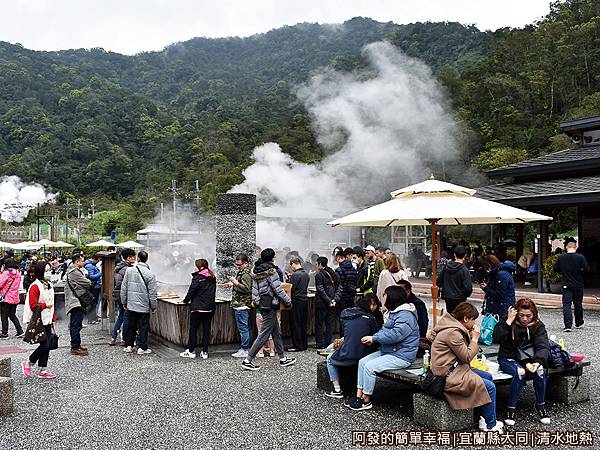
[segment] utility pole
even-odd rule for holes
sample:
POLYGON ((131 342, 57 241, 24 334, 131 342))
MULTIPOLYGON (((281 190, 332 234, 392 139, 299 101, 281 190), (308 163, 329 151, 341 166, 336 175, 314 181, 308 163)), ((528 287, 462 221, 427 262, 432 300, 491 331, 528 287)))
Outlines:
POLYGON ((67 241, 68 243, 69 233, 69 214, 70 206, 69 199, 67 199, 66 202, 66 218, 65 237, 65 241, 67 241))
POLYGON ((41 204, 37 203, 36 211, 37 229, 37 241, 41 240, 40 239, 40 213, 39 208, 40 210, 40 205, 41 204))
POLYGON ((177 240, 177 191, 176 180, 172 180, 172 185, 171 189, 173 194, 173 234, 174 240, 177 240))
POLYGON ((77 204, 77 238, 78 246, 82 245, 81 244, 81 201, 82 200, 78 199, 77 204))
POLYGON ((95 214, 95 201, 92 199, 91 203, 92 217, 91 217, 93 221, 95 214))
POLYGON ((164 223, 164 203, 160 203, 160 222, 163 223, 164 223))

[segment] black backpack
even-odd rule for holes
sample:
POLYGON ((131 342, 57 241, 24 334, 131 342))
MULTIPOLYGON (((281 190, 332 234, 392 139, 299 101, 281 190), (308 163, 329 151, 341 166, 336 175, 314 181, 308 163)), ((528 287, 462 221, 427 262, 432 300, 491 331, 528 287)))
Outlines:
POLYGON ((552 368, 563 368, 568 369, 572 368, 576 365, 567 351, 563 350, 555 341, 549 339, 549 353, 548 366, 552 368))

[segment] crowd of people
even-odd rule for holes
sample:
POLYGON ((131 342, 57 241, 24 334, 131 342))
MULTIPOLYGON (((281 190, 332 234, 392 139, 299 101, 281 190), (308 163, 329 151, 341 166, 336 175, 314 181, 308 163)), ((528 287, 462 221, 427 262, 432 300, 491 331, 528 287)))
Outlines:
MULTIPOLYGON (((453 409, 481 408, 480 430, 500 431, 504 424, 497 419, 495 386, 489 373, 472 368, 470 364, 479 351, 478 309, 467 301, 473 290, 471 274, 465 262, 468 252, 464 245, 457 245, 442 263, 436 280, 447 312, 430 331, 427 307, 412 291, 412 285, 398 255, 385 248, 361 247, 335 248, 331 266, 327 256, 311 254, 306 262, 295 252, 289 251, 278 266, 276 252, 270 248, 259 251, 253 263, 249 255, 241 253, 234 259, 237 271, 222 287, 231 289, 231 306, 240 336, 240 349, 231 355, 242 359, 241 368, 252 371, 259 370, 255 358, 277 356, 281 367, 293 366, 297 361, 284 353, 308 351, 309 284, 314 283, 315 337, 317 351, 327 353, 327 367, 333 388, 326 396, 343 399, 339 367, 356 368, 356 392, 343 403, 354 411, 370 410, 378 372, 409 367, 423 351, 430 352, 429 368, 434 375, 446 377, 445 396, 453 409), (281 328, 281 310, 289 310, 292 346, 284 350, 281 328), (252 342, 251 321, 255 316, 258 333, 252 342), (339 325, 339 339, 333 339, 336 321, 339 325)), ((17 337, 23 337, 24 330, 16 315, 21 281, 27 290, 22 323, 27 324, 36 310, 40 310, 45 332, 51 335, 55 319, 53 283, 61 279, 65 288, 65 311, 69 315, 70 353, 76 356, 88 356, 89 350, 80 342, 85 316, 100 317, 102 298, 102 266, 96 255, 86 260, 82 251, 77 250, 68 258, 52 257, 38 261, 32 257, 23 267, 9 253, 3 260, 0 275, 0 311, 2 315, 2 338, 8 338, 8 321, 13 322, 17 337)), ((489 254, 482 257, 478 283, 486 296, 481 312, 498 316, 499 323, 494 329, 493 338, 499 345, 498 362, 502 371, 512 376, 505 423, 514 426, 519 397, 526 378, 532 378, 535 390, 535 407, 542 424, 550 423, 545 404, 549 346, 548 335, 534 302, 526 298, 516 300, 514 279, 515 265, 498 254, 489 254)), ((157 281, 148 264, 148 252, 125 249, 120 252, 114 271, 113 299, 117 316, 109 345, 122 345, 125 353, 150 354, 148 339, 150 317, 157 309, 157 281)), ((183 300, 190 308, 188 347, 179 356, 196 359, 198 347, 202 359, 208 358, 218 279, 206 259, 197 259, 190 286, 183 300), (201 327, 203 335, 198 343, 198 332, 201 327)), ((562 274, 566 332, 572 330, 571 301, 575 306, 575 326, 580 329, 584 323, 581 302, 586 259, 576 253, 576 242, 570 241, 554 268, 562 274)), ((50 347, 47 339, 22 363, 23 374, 30 378, 32 365, 37 364, 39 378, 55 378, 57 374, 48 370, 50 347)))

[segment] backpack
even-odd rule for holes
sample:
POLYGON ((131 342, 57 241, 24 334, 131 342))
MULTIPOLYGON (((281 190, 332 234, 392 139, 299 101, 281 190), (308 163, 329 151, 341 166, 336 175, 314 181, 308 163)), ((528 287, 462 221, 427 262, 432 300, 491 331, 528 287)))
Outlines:
POLYGON ((549 340, 549 351, 548 366, 552 368, 563 368, 568 369, 572 368, 576 365, 571 358, 568 352, 564 350, 553 340, 549 340))

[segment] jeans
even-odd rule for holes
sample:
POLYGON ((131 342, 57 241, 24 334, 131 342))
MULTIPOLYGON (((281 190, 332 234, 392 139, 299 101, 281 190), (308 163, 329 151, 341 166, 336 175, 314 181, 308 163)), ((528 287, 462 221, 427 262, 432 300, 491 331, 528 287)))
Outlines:
POLYGON ((145 313, 132 311, 128 311, 129 320, 128 329, 128 334, 125 342, 127 346, 133 346, 136 339, 136 333, 137 335, 137 343, 139 348, 143 350, 148 350, 148 337, 150 313, 145 313), (139 328, 139 334, 138 331, 138 326, 139 328))
POLYGON ((330 381, 339 381, 340 377, 336 366, 352 366, 357 364, 356 360, 339 361, 332 358, 333 353, 328 355, 326 360, 327 364, 327 368, 329 375, 330 381))
POLYGON ((115 307, 117 316, 114 327, 111 334, 112 338, 116 339, 118 335, 118 332, 121 328, 122 325, 123 327, 122 337, 124 341, 127 332, 128 324, 128 314, 126 310, 125 310, 120 302, 115 302, 115 307))
POLYGON ((211 334, 211 323, 214 312, 190 312, 190 325, 188 347, 189 352, 196 353, 198 329, 201 323, 202 325, 202 351, 207 353, 211 334))
POLYGON ((582 304, 583 298, 583 288, 568 288, 563 286, 562 291, 563 316, 565 328, 572 328, 573 322, 573 316, 571 308, 571 304, 573 304, 575 313, 575 325, 580 326, 584 324, 583 313, 583 308, 582 304))
MULTIPOLYGON (((45 342, 40 343, 37 349, 30 355, 29 360, 31 364, 35 364, 37 362, 39 368, 43 369, 47 367, 49 355, 50 350, 48 344, 48 340, 43 341, 45 342)), ((46 325, 44 326, 47 337, 49 336, 52 330, 52 325, 46 325)))
POLYGON ((326 348, 332 341, 333 328, 336 316, 335 312, 335 308, 329 307, 330 308, 316 309, 315 336, 316 344, 318 348, 326 348), (324 323, 326 327, 322 327, 324 323))
POLYGON ((71 342, 71 349, 77 349, 81 347, 81 339, 80 334, 82 327, 83 320, 85 315, 85 310, 81 307, 76 307, 71 310, 69 314, 70 316, 70 324, 69 326, 71 342))
POLYGON ((308 322, 308 300, 293 299, 292 304, 292 308, 290 312, 290 322, 293 347, 297 350, 307 350, 308 348, 307 332, 308 322))
POLYGON ((14 324, 17 334, 22 334, 23 330, 19 321, 16 315, 17 305, 15 304, 11 304, 4 302, 0 302, 0 310, 1 322, 2 334, 7 334, 9 325, 8 323, 9 319, 14 324))
MULTIPOLYGON (((521 390, 525 383, 525 376, 526 372, 522 375, 518 374, 519 369, 523 369, 521 372, 525 371, 524 367, 518 362, 512 359, 500 359, 498 362, 501 371, 505 373, 513 376, 509 389, 508 407, 512 408, 516 408, 521 390)), ((533 382, 536 399, 536 404, 541 405, 545 403, 545 395, 547 379, 547 370, 541 366, 539 372, 533 373, 533 382)))
POLYGON ((250 309, 235 309, 234 314, 237 326, 240 334, 241 340, 241 348, 244 350, 248 350, 250 346, 250 329, 249 325, 250 309))
POLYGON ((280 359, 284 358, 284 350, 280 326, 277 317, 277 310, 269 310, 261 309, 261 315, 263 320, 261 329, 257 337, 251 347, 248 353, 248 360, 251 361, 268 340, 271 335, 274 343, 276 352, 280 359))
POLYGON ((100 302, 101 289, 92 289, 90 290, 94 299, 94 306, 90 306, 86 313, 88 321, 89 322, 95 321, 97 319, 98 315, 97 310, 98 312, 98 305, 100 302))
POLYGON ((376 378, 376 373, 391 369, 402 369, 410 366, 411 363, 391 354, 382 354, 381 351, 377 351, 360 359, 358 365, 358 371, 357 388, 362 390, 365 395, 372 395, 375 386, 376 378))
POLYGON ((482 371, 477 369, 473 369, 483 380, 485 386, 491 400, 491 402, 482 406, 481 407, 481 414, 485 420, 487 428, 489 429, 493 428, 496 424, 496 388, 491 374, 485 371, 482 371))

